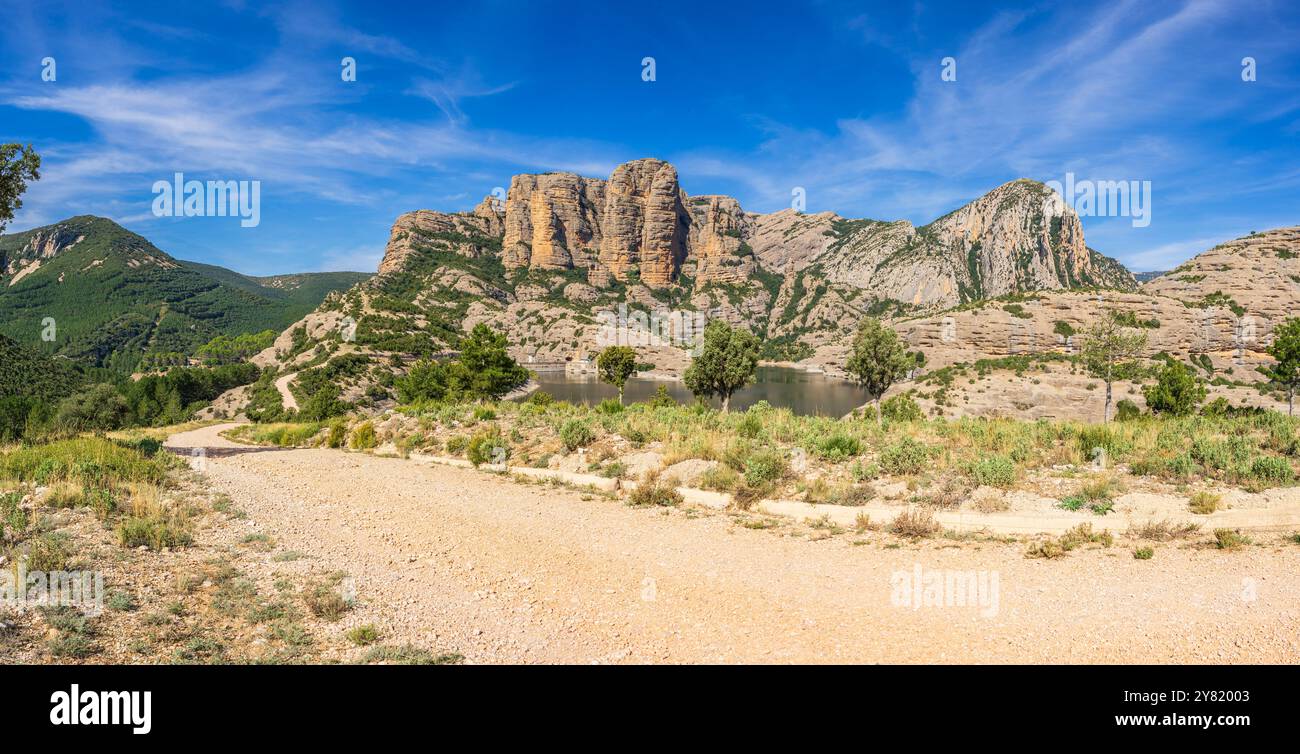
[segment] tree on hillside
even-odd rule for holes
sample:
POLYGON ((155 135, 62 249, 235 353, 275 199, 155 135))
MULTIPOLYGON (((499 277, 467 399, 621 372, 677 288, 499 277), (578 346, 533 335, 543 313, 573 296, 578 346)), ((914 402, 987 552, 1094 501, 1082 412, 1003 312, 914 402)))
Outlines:
POLYGON ((1091 376, 1104 381, 1106 388, 1103 421, 1108 422, 1110 418, 1114 380, 1133 376, 1136 370, 1136 360, 1145 351, 1147 343, 1147 333, 1124 326, 1115 312, 1109 311, 1096 322, 1085 334, 1080 356, 1084 367, 1091 376))
POLYGON ((416 362, 405 376, 396 379, 395 383, 398 399, 401 403, 408 404, 444 401, 451 390, 448 365, 440 362, 426 359, 416 362))
POLYGON ((25 192, 29 180, 39 180, 40 157, 29 145, 25 146, 15 143, 0 144, 0 233, 4 230, 16 211, 22 207, 21 195, 25 192))
POLYGON ((721 320, 712 320, 706 327, 703 334, 703 342, 700 354, 696 356, 684 374, 684 383, 696 395, 702 397, 720 397, 722 402, 722 412, 728 412, 730 399, 734 392, 753 380, 758 361, 760 347, 758 338, 746 328, 733 328, 721 320))
POLYGON ((460 343, 459 374, 453 376, 453 382, 459 382, 472 397, 498 399, 528 382, 530 373, 513 359, 507 351, 508 342, 504 334, 494 332, 485 323, 479 323, 472 330, 469 336, 460 343))
POLYGON ((125 399, 111 384, 96 384, 83 392, 66 398, 59 404, 54 422, 60 429, 71 432, 104 432, 118 429, 125 425, 129 417, 130 409, 125 399))
POLYGON ((1206 388, 1193 371, 1183 363, 1170 359, 1158 373, 1156 383, 1144 387, 1143 391, 1148 408, 1154 413, 1162 413, 1177 416, 1186 416, 1193 413, 1206 396, 1206 388))
POLYGON ((854 338, 845 369, 857 384, 867 392, 875 405, 878 425, 883 424, 880 402, 883 395, 895 381, 906 375, 909 370, 916 368, 919 362, 915 355, 908 354, 904 342, 899 339, 897 333, 882 324, 874 318, 868 317, 863 319, 854 338))
POLYGON ((636 371, 636 354, 634 349, 628 346, 608 346, 598 356, 596 362, 600 380, 617 388, 620 405, 624 404, 624 390, 626 382, 636 371))
POLYGON ((1288 416, 1293 415, 1294 395, 1297 387, 1300 383, 1300 318, 1290 318, 1275 328, 1272 342, 1266 351, 1277 361, 1273 366, 1260 369, 1272 382, 1286 389, 1288 397, 1288 416))

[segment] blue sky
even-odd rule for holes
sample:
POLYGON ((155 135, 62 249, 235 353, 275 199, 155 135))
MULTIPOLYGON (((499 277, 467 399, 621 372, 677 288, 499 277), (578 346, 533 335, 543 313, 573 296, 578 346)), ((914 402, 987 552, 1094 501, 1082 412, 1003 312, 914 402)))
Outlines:
POLYGON ((1167 268, 1223 240, 1300 220, 1300 10, 1294 2, 1007 3, 992 8, 969 2, 586 3, 532 2, 327 3, 73 3, 0 1, 0 141, 32 142, 44 157, 43 179, 31 187, 11 232, 90 212, 112 217, 177 257, 225 265, 252 274, 329 269, 374 270, 396 214, 414 209, 467 210, 515 173, 563 170, 604 177, 621 161, 654 155, 675 163, 688 194, 734 194, 749 211, 788 208, 792 187, 805 188, 808 211, 925 223, 1011 179, 1150 180, 1153 221, 1141 229, 1125 218, 1083 218, 1088 244, 1138 270, 1167 268), (154 218, 151 185, 177 172, 189 178, 261 180, 261 225, 243 229, 236 218, 154 218), (342 57, 357 59, 357 82, 340 80, 342 57), (42 58, 56 59, 57 81, 41 81, 42 58), (941 81, 943 57, 956 59, 957 81, 941 81), (1242 81, 1242 58, 1256 59, 1256 81, 1242 81), (656 58, 656 81, 641 80, 645 56, 656 58))

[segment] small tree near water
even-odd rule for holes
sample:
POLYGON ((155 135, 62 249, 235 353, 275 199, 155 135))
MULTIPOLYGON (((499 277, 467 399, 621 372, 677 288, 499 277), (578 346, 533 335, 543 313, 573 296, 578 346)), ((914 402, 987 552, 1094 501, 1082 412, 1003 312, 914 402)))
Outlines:
POLYGON ((712 320, 704 329, 702 350, 684 374, 684 383, 695 395, 707 398, 717 396, 722 400, 722 412, 728 412, 730 399, 734 392, 753 380, 757 366, 760 348, 758 338, 745 328, 732 328, 722 320, 712 320))
POLYGON ((875 406, 878 425, 883 424, 880 402, 883 395, 893 383, 904 376, 917 365, 918 360, 907 353, 904 342, 900 340, 896 332, 881 324, 878 320, 870 317, 863 319, 854 338, 850 355, 845 365, 845 369, 857 384, 867 392, 875 406))
POLYGON ((620 405, 624 404, 624 390, 626 382, 636 371, 636 354, 634 349, 628 346, 608 346, 598 355, 596 363, 600 380, 615 387, 618 391, 620 405))

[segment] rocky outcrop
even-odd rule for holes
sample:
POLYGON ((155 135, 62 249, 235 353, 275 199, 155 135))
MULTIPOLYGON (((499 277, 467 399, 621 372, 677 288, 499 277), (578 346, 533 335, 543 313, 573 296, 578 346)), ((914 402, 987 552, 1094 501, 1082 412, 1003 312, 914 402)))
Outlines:
POLYGON ((380 275, 405 269, 425 250, 450 250, 466 256, 478 256, 496 246, 504 230, 503 218, 489 196, 470 213, 450 213, 428 210, 419 210, 400 215, 393 224, 385 252, 378 269, 380 275))
POLYGON ((1146 283, 1142 288, 1143 292, 1177 299, 1200 312, 1214 305, 1237 309, 1249 332, 1262 339, 1268 336, 1276 324, 1300 312, 1300 227, 1287 227, 1254 234, 1221 244, 1195 257, 1177 268, 1146 283))
POLYGON ((607 184, 605 209, 602 215, 603 235, 599 257, 602 266, 617 280, 625 281, 635 269, 642 282, 653 287, 664 287, 673 281, 680 265, 686 257, 689 217, 684 208, 686 195, 679 189, 676 169, 661 160, 645 159, 626 163, 615 170, 607 184))
POLYGON ((604 204, 605 182, 566 173, 550 173, 537 175, 518 175, 512 180, 505 205, 503 251, 502 260, 507 268, 534 267, 545 269, 561 269, 590 266, 600 245, 601 235, 600 213, 604 204))
POLYGON ((39 267, 41 261, 51 258, 61 252, 74 246, 85 238, 77 228, 65 223, 35 229, 22 247, 10 252, 0 249, 0 275, 15 275, 21 272, 39 267))
POLYGON ((690 257, 695 261, 695 279, 697 284, 713 282, 739 284, 748 280, 753 274, 756 262, 753 250, 743 239, 749 232, 750 221, 734 198, 722 196, 700 196, 689 199, 689 209, 691 220, 689 238, 690 257))

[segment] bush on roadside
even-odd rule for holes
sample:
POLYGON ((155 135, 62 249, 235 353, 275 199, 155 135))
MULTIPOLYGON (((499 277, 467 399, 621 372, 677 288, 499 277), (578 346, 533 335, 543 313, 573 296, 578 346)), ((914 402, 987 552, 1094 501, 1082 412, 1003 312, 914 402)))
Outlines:
POLYGON ((592 428, 588 423, 578 419, 568 419, 560 428, 560 438, 568 451, 572 452, 591 444, 595 439, 595 434, 592 428))

